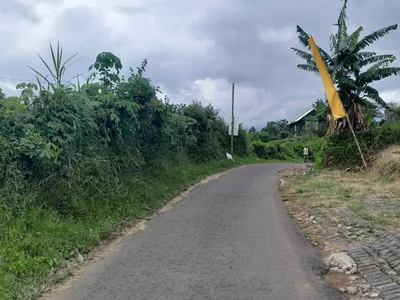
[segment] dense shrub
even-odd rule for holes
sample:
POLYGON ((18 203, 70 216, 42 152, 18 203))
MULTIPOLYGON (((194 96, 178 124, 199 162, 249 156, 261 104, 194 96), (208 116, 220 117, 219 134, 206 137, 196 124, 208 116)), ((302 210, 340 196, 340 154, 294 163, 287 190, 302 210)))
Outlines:
MULTIPOLYGON (((157 99, 158 89, 144 76, 146 61, 126 78, 119 75, 122 63, 113 53, 104 52, 100 54, 91 68, 94 72, 84 84, 76 87, 62 79, 63 69, 53 70, 49 76, 37 76, 47 84, 22 83, 17 86, 21 91, 21 97, 6 97, 0 93, 0 299, 34 298, 53 278, 54 271, 66 266, 66 260, 74 259, 78 253, 85 253, 118 230, 142 218, 161 206, 169 199, 204 176, 224 170, 234 164, 224 156, 230 147, 227 125, 212 106, 205 106, 196 101, 188 105, 171 104, 167 99, 157 99)), ((249 138, 241 126, 235 141, 234 155, 247 155, 249 151, 249 138)), ((61 61, 61 51, 57 50, 57 55, 56 61, 61 61)), ((245 162, 238 158, 237 165, 245 162)))
MULTIPOLYGON (((352 134, 348 132, 338 132, 328 136, 326 146, 323 152, 323 163, 325 167, 348 168, 362 167, 362 160, 352 134)), ((372 127, 367 131, 361 131, 356 133, 361 149, 368 163, 371 162, 376 152, 386 148, 392 145, 400 144, 400 123, 388 122, 379 127, 372 127)))
POLYGON ((400 122, 389 122, 383 124, 378 132, 379 136, 379 141, 383 147, 396 144, 399 145, 400 143, 400 122))
POLYGON ((265 143, 258 141, 252 142, 253 151, 256 156, 260 158, 273 159, 284 160, 297 161, 301 161, 303 156, 303 148, 307 145, 309 148, 309 159, 312 161, 322 160, 322 150, 326 142, 324 138, 308 139, 304 137, 292 137, 282 140, 265 143))
MULTIPOLYGON (((53 208, 62 213, 76 216, 82 213, 77 204, 74 194, 87 191, 114 190, 118 185, 123 173, 147 173, 190 161, 195 162, 207 162, 224 156, 230 147, 227 125, 211 105, 203 106, 198 100, 188 105, 177 105, 157 98, 158 88, 154 86, 149 78, 144 77, 147 60, 126 78, 119 75, 122 65, 119 59, 111 53, 101 53, 91 68, 94 72, 83 86, 62 85, 61 77, 54 77, 54 83, 43 76, 48 82, 46 87, 39 85, 22 83, 17 86, 21 91, 21 97, 5 97, 1 100, 0 117, 0 189, 21 192, 29 186, 34 186, 41 196, 39 204, 53 208)), ((235 138, 235 155, 248 155, 250 151, 248 134, 240 127, 239 136, 235 138)), ((97 205, 113 205, 99 195, 97 205)), ((57 75, 63 72, 52 72, 57 75)))
POLYGON ((267 145, 269 144, 259 141, 254 141, 256 142, 252 142, 253 153, 259 158, 266 159, 278 159, 278 157, 280 150, 276 147, 272 145, 267 145))
MULTIPOLYGON (((250 138, 245 129, 244 129, 242 124, 239 124, 238 136, 234 136, 234 145, 233 149, 235 155, 244 156, 250 155, 252 151, 250 142, 250 138)), ((230 145, 231 139, 230 141, 230 136, 228 136, 228 140, 225 144, 230 145)))

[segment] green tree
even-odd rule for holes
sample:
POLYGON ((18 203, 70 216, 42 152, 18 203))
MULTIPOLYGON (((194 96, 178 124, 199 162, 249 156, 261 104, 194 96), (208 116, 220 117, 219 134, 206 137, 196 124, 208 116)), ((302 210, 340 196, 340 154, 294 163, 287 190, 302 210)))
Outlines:
POLYGON ((93 63, 89 68, 89 71, 93 70, 93 69, 97 71, 90 75, 89 80, 93 80, 98 76, 100 81, 106 89, 110 89, 116 86, 121 80, 119 76, 120 71, 122 68, 122 64, 119 58, 110 52, 103 52, 97 55, 94 65, 93 63), (115 72, 111 72, 114 68, 115 72))
MULTIPOLYGON (((364 27, 360 27, 354 32, 348 35, 346 22, 347 16, 347 6, 348 0, 344 0, 344 3, 338 18, 337 27, 337 33, 331 36, 331 41, 330 54, 319 47, 319 50, 328 70, 337 86, 339 94, 350 120, 350 125, 343 119, 331 124, 331 129, 336 130, 346 128, 350 126, 357 130, 365 129, 364 118, 361 107, 375 107, 379 104, 385 107, 388 107, 384 100, 380 97, 379 92, 369 84, 387 77, 400 74, 400 68, 390 66, 396 58, 391 54, 378 55, 374 52, 370 52, 362 51, 367 47, 397 28, 397 24, 388 26, 373 32, 360 39, 360 35, 364 27)), ((295 48, 291 48, 295 53, 306 61, 306 64, 299 64, 298 68, 319 74, 318 69, 311 53, 295 48)), ((308 42, 310 35, 303 30, 300 26, 296 26, 300 43, 306 48, 310 49, 308 42)), ((329 109, 327 117, 331 120, 329 109)))
POLYGON ((249 130, 248 132, 251 133, 255 133, 257 131, 255 127, 253 125, 249 130))
POLYGON ((317 118, 319 123, 326 123, 327 121, 327 102, 321 99, 317 99, 317 101, 311 106, 315 109, 317 118))
POLYGON ((278 121, 269 121, 264 128, 262 128, 260 133, 260 140, 264 142, 266 142, 285 138, 289 136, 288 128, 287 127, 288 122, 286 119, 282 119, 278 121), (262 136, 261 135, 263 133, 264 133, 262 136))
POLYGON ((4 99, 6 96, 2 89, 0 87, 0 101, 4 99))

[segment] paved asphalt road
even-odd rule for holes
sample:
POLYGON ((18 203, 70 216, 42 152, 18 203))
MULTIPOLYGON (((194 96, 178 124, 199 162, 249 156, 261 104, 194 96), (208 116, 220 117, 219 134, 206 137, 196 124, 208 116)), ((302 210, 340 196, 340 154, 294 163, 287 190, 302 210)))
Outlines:
POLYGON ((195 188, 185 199, 174 205, 173 209, 154 217, 147 225, 146 229, 125 239, 120 250, 87 268, 82 276, 68 290, 50 295, 45 299, 66 300, 187 300, 198 299, 257 300, 292 300, 296 299, 309 300, 340 299, 340 295, 332 288, 327 287, 318 276, 322 265, 313 248, 309 246, 293 222, 287 214, 284 206, 277 196, 278 177, 276 172, 288 166, 283 164, 247 166, 232 170, 202 186, 195 188))

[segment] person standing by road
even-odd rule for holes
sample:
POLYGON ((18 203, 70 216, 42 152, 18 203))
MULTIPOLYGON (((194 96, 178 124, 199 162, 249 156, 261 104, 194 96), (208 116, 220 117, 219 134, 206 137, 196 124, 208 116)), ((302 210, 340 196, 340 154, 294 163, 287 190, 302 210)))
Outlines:
POLYGON ((306 163, 308 159, 309 153, 309 149, 307 145, 303 148, 304 163, 306 163))

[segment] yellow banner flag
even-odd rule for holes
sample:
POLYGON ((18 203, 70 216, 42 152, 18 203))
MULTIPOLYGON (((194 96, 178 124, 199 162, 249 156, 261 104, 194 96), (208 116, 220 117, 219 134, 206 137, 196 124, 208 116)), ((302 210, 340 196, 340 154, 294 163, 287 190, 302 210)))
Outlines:
POLYGON ((308 41, 312 51, 313 56, 317 65, 320 75, 322 79, 328 101, 332 114, 333 118, 336 120, 346 116, 346 113, 343 106, 338 93, 334 85, 330 75, 318 49, 312 37, 308 41))

